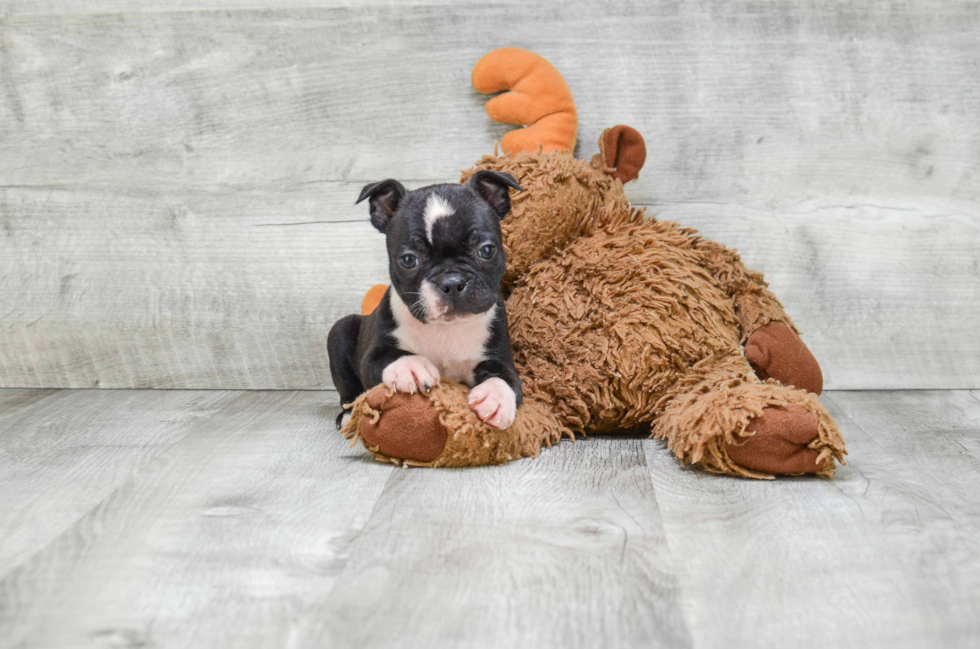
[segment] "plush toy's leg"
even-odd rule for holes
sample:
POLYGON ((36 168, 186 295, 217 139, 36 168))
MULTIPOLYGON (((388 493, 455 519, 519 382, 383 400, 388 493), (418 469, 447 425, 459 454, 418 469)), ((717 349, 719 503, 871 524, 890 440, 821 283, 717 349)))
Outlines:
POLYGON ((706 268, 722 285, 733 300, 746 356, 760 379, 773 378, 782 383, 818 394, 822 391, 823 379, 819 365, 805 344, 780 302, 770 290, 761 273, 747 269, 736 252, 712 241, 699 239, 695 246, 704 255, 706 268))
POLYGON ((836 460, 843 462, 844 444, 836 424, 814 394, 770 381, 758 383, 746 360, 736 350, 729 354, 707 358, 689 369, 658 403, 658 415, 653 424, 653 436, 668 441, 669 447, 682 462, 697 463, 711 471, 755 478, 768 478, 775 474, 793 474, 814 473, 832 476, 836 460))
POLYGON ((349 439, 360 440, 377 459, 415 466, 467 466, 504 463, 524 457, 536 456, 542 445, 550 446, 560 440, 562 434, 572 434, 560 425, 554 413, 544 404, 526 398, 518 410, 516 420, 509 428, 502 430, 483 424, 467 404, 468 390, 465 386, 445 380, 441 385, 424 394, 393 393, 384 386, 377 386, 357 399, 352 410, 352 418, 342 431, 349 439))

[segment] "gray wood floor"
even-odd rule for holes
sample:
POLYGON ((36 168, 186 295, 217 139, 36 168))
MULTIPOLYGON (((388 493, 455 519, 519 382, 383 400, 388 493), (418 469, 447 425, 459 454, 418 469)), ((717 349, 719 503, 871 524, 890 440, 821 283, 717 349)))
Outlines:
POLYGON ((849 440, 850 462, 834 480, 802 478, 755 482, 714 476, 678 465, 659 442, 622 436, 598 437, 560 445, 534 460, 470 470, 404 470, 374 462, 359 448, 349 449, 332 427, 337 395, 331 392, 0 390, 0 647, 475 646, 582 647, 613 646, 968 647, 980 642, 980 393, 973 391, 829 392, 823 397, 849 440))

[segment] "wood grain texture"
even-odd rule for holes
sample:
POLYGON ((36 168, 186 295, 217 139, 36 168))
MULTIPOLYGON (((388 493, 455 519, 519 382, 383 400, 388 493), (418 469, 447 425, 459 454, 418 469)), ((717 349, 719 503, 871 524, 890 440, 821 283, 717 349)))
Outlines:
POLYGON ((74 524, 122 483, 232 399, 226 392, 164 392, 157 394, 127 391, 76 391, 47 395, 45 391, 30 391, 39 397, 31 408, 18 411, 8 407, 8 398, 0 401, 0 508, 0 576, 5 575, 32 556, 74 524))
POLYGON ((615 123, 630 123, 648 138, 651 153, 639 184, 667 200, 685 200, 864 195, 953 197, 977 201, 980 128, 973 109, 980 100, 976 77, 980 12, 975 2, 936 2, 828 6, 820 2, 785 4, 647 3, 623 6, 576 2, 557 8, 544 3, 524 6, 518 15, 497 6, 359 6, 255 12, 251 11, 8 17, 4 24, 2 131, 8 161, 0 174, 2 184, 103 184, 141 188, 225 183, 273 185, 344 179, 368 182, 387 175, 434 180, 446 178, 492 148, 493 140, 510 127, 492 124, 482 111, 483 98, 469 87, 470 68, 480 56, 502 43, 533 48, 557 63, 578 100, 583 154, 592 154, 600 130, 615 123))
MULTIPOLYGON (((167 13, 181 11, 232 11, 251 10, 255 11, 308 8, 343 7, 372 5, 383 6, 416 5, 439 5, 460 4, 464 2, 475 3, 479 0, 168 0, 164 2, 144 2, 137 0, 75 0, 68 4, 54 0, 1 0, 0 5, 0 17, 87 14, 98 14, 167 13)), ((495 4, 520 4, 520 0, 495 0, 495 4)))
POLYGON ((335 317, 355 310, 366 287, 385 278, 380 242, 351 204, 362 183, 395 176, 413 186, 454 179, 506 131, 483 114, 483 98, 469 88, 469 69, 481 54, 503 44, 529 47, 556 61, 577 97, 581 121, 579 155, 590 156, 602 127, 630 123, 646 136, 650 155, 640 180, 628 189, 632 198, 742 251, 748 264, 766 272, 824 366, 828 388, 978 388, 980 355, 975 329, 980 301, 980 206, 980 83, 980 7, 975 2, 855 3, 840 7, 816 3, 646 3, 613 6, 586 2, 508 8, 477 3, 466 6, 291 4, 241 0, 220 7, 210 2, 128 3, 90 0, 67 7, 39 0, 14 0, 0 5, 0 387, 330 388, 323 343, 335 317))
POLYGON ((76 192, 51 192, 43 200, 31 190, 8 190, 3 206, 15 201, 25 216, 13 223, 0 250, 5 279, 0 282, 0 307, 9 323, 0 336, 0 378, 6 385, 75 387, 236 388, 323 388, 332 386, 325 347, 328 330, 338 317, 356 310, 367 287, 388 277, 383 237, 365 220, 318 223, 314 214, 261 209, 277 201, 271 194, 262 200, 244 195, 149 196, 138 200, 117 194, 105 201, 90 202, 76 192))
POLYGON ((673 563, 666 544, 640 440, 607 437, 576 444, 562 444, 536 458, 498 467, 457 470, 395 470, 362 534, 351 547, 349 561, 328 600, 308 617, 297 637, 302 644, 342 647, 433 647, 451 645, 471 647, 690 647, 690 634, 681 611, 673 563))
POLYGON ((0 425, 5 425, 23 412, 36 407, 39 402, 59 393, 59 390, 51 389, 42 390, 32 389, 1 389, 0 394, 0 425))
MULTIPOLYGON (((346 451, 346 443, 333 428, 335 393, 251 392, 242 394, 139 471, 41 551, 0 581, 0 646, 160 646, 167 647, 282 646, 297 622, 326 597, 346 562, 348 546, 363 525, 393 468, 375 462, 358 450, 346 451)), ((158 391, 151 398, 164 399, 158 391)))
POLYGON ((709 476, 694 469, 680 469, 659 443, 649 442, 646 448, 670 546, 679 557, 678 576, 697 647, 761 646, 830 647, 973 647, 980 639, 980 507, 976 498, 980 480, 980 400, 968 391, 940 392, 832 392, 824 399, 848 440, 849 463, 831 480, 801 478, 762 483, 709 476))
MULTIPOLYGON (((291 192, 289 202, 265 192, 152 192, 144 195, 82 190, 7 189, 0 196, 0 213, 8 213, 6 238, 0 237, 0 310, 7 325, 0 337, 0 384, 11 386, 273 389, 332 387, 325 348, 328 329, 340 316, 357 311, 366 289, 388 279, 383 239, 350 204, 359 187, 351 182, 328 187, 291 192), (332 213, 320 214, 320 199, 345 205, 332 213)), ((907 201, 900 207, 858 201, 845 205, 815 201, 776 204, 654 203, 649 213, 699 229, 707 236, 738 248, 748 265, 764 272, 823 366, 827 387, 838 389, 964 387, 980 386, 980 337, 975 335, 980 312, 980 218, 951 207, 941 209, 927 201, 907 201)))

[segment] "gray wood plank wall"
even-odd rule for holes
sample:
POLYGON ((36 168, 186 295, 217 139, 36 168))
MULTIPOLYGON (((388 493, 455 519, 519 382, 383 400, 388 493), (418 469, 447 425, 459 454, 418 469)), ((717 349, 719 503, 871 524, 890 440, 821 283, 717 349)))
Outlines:
POLYGON ((0 387, 331 388, 324 346, 330 323, 358 307, 363 290, 386 278, 382 241, 352 204, 361 184, 390 176, 414 186, 455 179, 507 130, 485 118, 482 98, 469 87, 469 68, 484 52, 507 44, 534 49, 554 61, 569 80, 580 110, 580 156, 591 156, 601 128, 627 123, 644 133, 651 154, 639 181, 627 188, 633 201, 739 249, 750 266, 763 270, 817 353, 831 388, 980 388, 980 3, 970 2, 819 3, 529 3, 511 11, 480 3, 364 5, 308 1, 214 0, 157 2, 0 0, 0 387))

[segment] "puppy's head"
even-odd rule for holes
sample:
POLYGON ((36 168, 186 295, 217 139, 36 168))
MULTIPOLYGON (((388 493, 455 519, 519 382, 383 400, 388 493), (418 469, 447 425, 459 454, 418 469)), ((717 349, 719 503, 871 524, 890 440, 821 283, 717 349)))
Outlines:
POLYGON ((386 236, 391 283, 399 297, 408 307, 414 317, 423 322, 447 322, 488 311, 499 297, 501 281, 505 271, 505 258, 501 237, 500 221, 510 212, 509 188, 522 189, 510 174, 479 170, 466 184, 439 184, 408 192, 397 180, 387 180, 368 185, 363 189, 357 203, 369 199, 371 223, 386 236))

